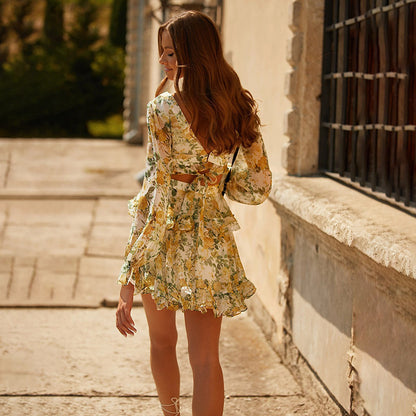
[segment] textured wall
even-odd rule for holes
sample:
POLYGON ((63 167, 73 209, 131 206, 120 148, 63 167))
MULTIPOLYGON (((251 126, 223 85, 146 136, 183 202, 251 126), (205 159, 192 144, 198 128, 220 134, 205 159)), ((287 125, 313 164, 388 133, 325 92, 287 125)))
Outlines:
POLYGON ((319 177, 305 178, 283 177, 276 180, 272 197, 282 223, 282 260, 289 284, 286 292, 285 333, 283 345, 276 345, 287 364, 298 372, 298 353, 289 350, 297 349, 340 404, 358 415, 411 415, 416 398, 416 354, 414 346, 416 339, 416 283, 414 269, 416 262, 416 236, 413 217, 326 178, 319 177))
POLYGON ((224 5, 223 38, 225 56, 239 74, 243 86, 251 91, 259 105, 261 118, 264 125, 262 130, 270 158, 270 162, 274 172, 283 172, 281 165, 281 150, 288 137, 284 136, 284 115, 290 108, 290 102, 285 96, 285 74, 291 69, 286 60, 286 44, 291 32, 288 26, 288 11, 291 0, 264 0, 260 2, 249 0, 225 0, 224 5))
MULTIPOLYGON (((258 103, 263 126, 262 131, 272 170, 274 175, 284 173, 281 162, 281 150, 288 139, 284 134, 284 115, 290 108, 290 102, 285 96, 285 74, 291 69, 286 60, 286 42, 291 32, 288 26, 288 9, 291 1, 262 0, 260 8, 258 2, 250 0, 225 0, 224 5, 223 36, 224 51, 227 58, 239 75, 243 86, 251 91, 258 103)), ((251 207, 233 203, 232 208, 236 215, 242 228, 236 236, 248 277, 254 282, 258 290, 257 295, 277 324, 282 322, 282 308, 278 301, 279 291, 279 282, 276 271, 280 269, 280 219, 269 201, 258 207, 251 207)))

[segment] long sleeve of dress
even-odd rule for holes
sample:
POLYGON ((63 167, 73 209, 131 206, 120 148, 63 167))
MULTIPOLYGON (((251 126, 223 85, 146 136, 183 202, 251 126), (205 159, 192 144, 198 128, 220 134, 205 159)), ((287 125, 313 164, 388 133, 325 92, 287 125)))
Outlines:
POLYGON ((270 192, 272 184, 272 177, 263 140, 260 134, 256 141, 248 148, 240 147, 237 157, 231 170, 230 178, 226 188, 226 194, 230 199, 242 203, 256 205, 264 202, 267 198, 270 192))
POLYGON ((134 275, 133 271, 157 256, 166 228, 166 217, 168 202, 168 192, 170 180, 171 138, 168 132, 170 127, 164 123, 159 115, 161 110, 154 101, 150 101, 147 109, 148 141, 145 177, 142 188, 136 197, 129 201, 129 213, 134 218, 125 252, 125 260, 118 279, 119 284, 127 285, 131 280, 134 284, 134 275))

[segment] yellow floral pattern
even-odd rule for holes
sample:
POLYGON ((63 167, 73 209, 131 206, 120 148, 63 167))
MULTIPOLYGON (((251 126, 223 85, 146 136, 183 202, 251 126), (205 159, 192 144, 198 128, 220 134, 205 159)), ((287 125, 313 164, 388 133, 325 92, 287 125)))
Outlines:
MULTIPOLYGON (((233 234, 240 227, 221 193, 233 154, 227 153, 216 155, 205 150, 192 131, 189 124, 172 94, 163 93, 150 102, 147 110, 148 142, 145 179, 142 188, 136 197, 129 201, 129 212, 133 219, 130 235, 125 252, 125 260, 118 279, 119 283, 125 285, 131 282, 135 285, 135 293, 150 293, 159 308, 205 311, 212 308, 216 316, 234 316, 246 310, 245 300, 255 293, 255 287, 245 276, 233 234), (179 173, 197 175, 190 184, 171 178, 171 174, 179 173)), ((235 161, 226 191, 228 198, 255 205, 262 202, 268 197, 271 186, 271 175, 262 138, 258 139, 249 149, 241 148, 235 161)))

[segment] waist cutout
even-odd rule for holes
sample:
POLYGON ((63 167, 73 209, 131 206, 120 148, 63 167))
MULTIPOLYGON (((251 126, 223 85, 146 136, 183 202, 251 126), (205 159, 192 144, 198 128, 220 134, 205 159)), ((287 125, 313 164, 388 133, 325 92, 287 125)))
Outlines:
POLYGON ((200 175, 191 174, 187 174, 177 173, 171 174, 171 178, 180 182, 184 182, 188 184, 190 184, 197 178, 202 176, 206 186, 212 186, 220 184, 223 175, 211 175, 210 176, 208 172, 201 172, 200 175))

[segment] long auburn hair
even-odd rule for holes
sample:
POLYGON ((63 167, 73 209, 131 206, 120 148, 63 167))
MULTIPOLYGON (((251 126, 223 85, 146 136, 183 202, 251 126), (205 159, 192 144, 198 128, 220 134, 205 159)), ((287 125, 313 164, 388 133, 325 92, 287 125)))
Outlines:
MULTIPOLYGON (((206 146, 218 154, 232 151, 238 146, 249 147, 257 138, 259 134, 260 121, 256 104, 250 92, 242 87, 238 75, 226 61, 224 57, 219 32, 214 22, 203 13, 195 11, 188 11, 170 19, 158 29, 158 42, 159 54, 163 54, 162 41, 162 34, 166 29, 171 37, 179 66, 175 77, 174 84, 176 92, 183 101, 191 116, 191 127, 197 136, 203 136, 206 141, 206 146), (183 76, 181 89, 179 85, 179 80, 183 76)), ((159 85, 155 96, 159 95, 167 81, 167 76, 159 85)))

